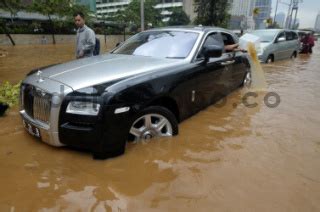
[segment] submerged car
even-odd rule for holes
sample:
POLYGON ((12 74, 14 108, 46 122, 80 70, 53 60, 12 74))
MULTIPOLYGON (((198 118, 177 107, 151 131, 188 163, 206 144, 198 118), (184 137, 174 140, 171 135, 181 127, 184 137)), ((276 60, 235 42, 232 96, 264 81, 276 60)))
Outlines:
POLYGON ((260 47, 257 52, 258 53, 258 57, 261 62, 268 63, 283 59, 292 58, 296 58, 299 52, 300 46, 300 42, 298 36, 296 32, 292 30, 272 29, 267 29, 263 30, 256 30, 250 33, 260 38, 260 47))
POLYGON ((116 156, 124 153, 126 142, 157 137, 178 135, 178 123, 217 101, 239 87, 250 83, 251 77, 249 64, 246 53, 240 52, 224 52, 224 46, 238 42, 238 38, 232 33, 224 29, 203 27, 188 27, 186 28, 168 28, 154 29, 136 34, 107 54, 73 61, 31 71, 23 81, 21 88, 21 114, 25 127, 30 134, 53 146, 67 146, 86 149, 92 152, 94 157, 101 159, 116 156))

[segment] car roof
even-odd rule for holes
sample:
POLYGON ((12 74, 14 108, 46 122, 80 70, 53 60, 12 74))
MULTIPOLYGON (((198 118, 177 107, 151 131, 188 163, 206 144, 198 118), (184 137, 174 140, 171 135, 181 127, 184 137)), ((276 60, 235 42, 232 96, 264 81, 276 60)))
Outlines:
POLYGON ((230 32, 232 31, 223 28, 210 26, 204 26, 200 25, 196 26, 192 25, 188 25, 186 26, 171 26, 159 28, 156 28, 150 29, 150 31, 155 30, 182 30, 198 32, 203 32, 205 33, 211 31, 225 31, 230 32))
POLYGON ((297 30, 287 29, 259 29, 257 30, 253 30, 256 31, 271 31, 275 32, 288 31, 297 32, 297 30))
POLYGON ((269 31, 278 32, 286 30, 284 29, 259 29, 257 30, 253 30, 256 31, 269 31))

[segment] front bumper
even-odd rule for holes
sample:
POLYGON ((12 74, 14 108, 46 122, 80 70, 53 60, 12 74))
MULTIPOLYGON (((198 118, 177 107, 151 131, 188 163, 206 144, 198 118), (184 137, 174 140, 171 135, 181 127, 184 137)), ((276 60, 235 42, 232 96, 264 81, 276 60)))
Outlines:
MULTIPOLYGON (((63 97, 61 103, 57 105, 51 104, 50 110, 47 114, 49 115, 45 121, 39 120, 35 114, 40 114, 40 119, 42 116, 43 109, 38 111, 36 101, 33 101, 33 107, 28 104, 22 104, 20 114, 24 122, 26 122, 29 128, 36 129, 34 131, 27 128, 30 134, 37 136, 38 133, 33 133, 39 131, 40 137, 41 140, 49 145, 58 147, 63 146, 68 146, 76 148, 89 150, 96 153, 103 152, 116 152, 124 147, 127 137, 128 130, 131 118, 130 111, 126 113, 115 114, 115 109, 121 106, 106 106, 102 108, 98 116, 86 116, 66 113, 66 109, 69 102, 73 100, 88 100, 88 97, 76 96, 71 92, 63 97)), ((102 106, 105 101, 101 98, 92 98, 96 101, 98 101, 102 106)), ((26 100, 24 94, 20 101, 28 103, 33 100, 26 100)), ((52 96, 51 102, 55 102, 52 99, 56 96, 52 96)))
POLYGON ((258 56, 259 62, 264 63, 265 61, 264 55, 262 54, 258 54, 258 56))
POLYGON ((24 121, 37 128, 40 132, 41 137, 40 137, 42 141, 50 145, 58 147, 65 145, 60 142, 58 134, 58 124, 60 108, 60 104, 59 101, 52 101, 58 97, 62 99, 68 93, 72 92, 72 88, 55 81, 44 77, 40 83, 39 78, 34 74, 27 77, 23 82, 20 89, 20 114, 23 120, 24 121))
POLYGON ((32 125, 38 129, 39 129, 40 133, 40 139, 44 142, 50 145, 58 147, 63 146, 65 146, 59 140, 58 132, 51 129, 50 125, 49 125, 42 122, 34 119, 29 116, 25 111, 26 110, 21 110, 20 113, 21 116, 24 122, 25 122, 32 125))

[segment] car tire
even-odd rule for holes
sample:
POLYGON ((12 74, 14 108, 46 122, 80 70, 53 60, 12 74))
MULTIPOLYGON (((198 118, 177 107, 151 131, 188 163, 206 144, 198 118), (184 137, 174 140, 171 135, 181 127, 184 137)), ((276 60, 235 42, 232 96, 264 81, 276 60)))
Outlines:
POLYGON ((266 63, 273 63, 274 61, 274 57, 271 55, 269 55, 266 61, 266 63))
POLYGON ((295 52, 297 51, 293 52, 290 58, 293 59, 297 58, 297 52, 295 52))
POLYGON ((177 120, 175 116, 171 111, 164 107, 158 106, 151 106, 144 109, 138 114, 134 117, 131 123, 130 128, 128 134, 128 141, 133 141, 148 140, 154 137, 170 137, 178 134, 178 124, 177 120))
POLYGON ((244 79, 243 80, 242 86, 246 88, 250 88, 252 81, 252 75, 250 70, 248 70, 245 75, 244 79))

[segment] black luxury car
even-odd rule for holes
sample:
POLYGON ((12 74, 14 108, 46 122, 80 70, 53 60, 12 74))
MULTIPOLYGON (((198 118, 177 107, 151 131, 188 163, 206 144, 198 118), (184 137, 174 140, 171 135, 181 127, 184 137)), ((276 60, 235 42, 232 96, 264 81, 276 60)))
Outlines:
POLYGON ((90 150, 95 158, 106 158, 124 154, 126 142, 162 136, 172 136, 178 134, 178 123, 219 100, 237 88, 250 83, 251 75, 247 54, 240 51, 226 52, 224 46, 238 43, 238 38, 231 32, 222 28, 200 27, 168 27, 170 28, 153 29, 136 34, 107 54, 73 61, 31 71, 24 80, 21 87, 21 114, 24 125, 29 133, 54 146, 68 146, 90 150))

